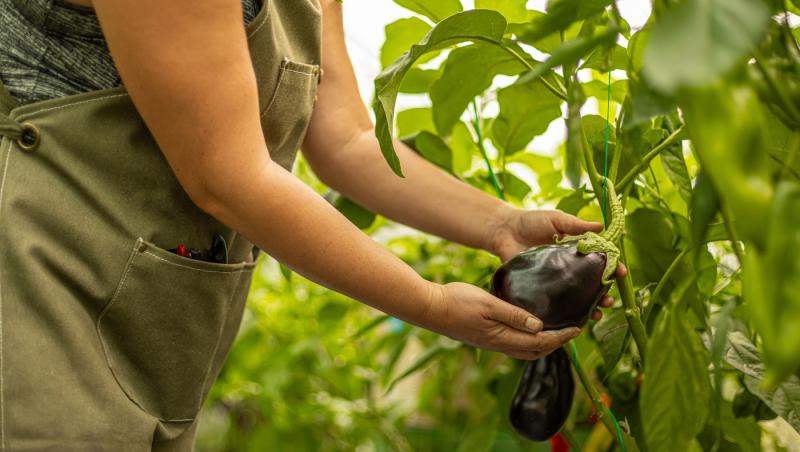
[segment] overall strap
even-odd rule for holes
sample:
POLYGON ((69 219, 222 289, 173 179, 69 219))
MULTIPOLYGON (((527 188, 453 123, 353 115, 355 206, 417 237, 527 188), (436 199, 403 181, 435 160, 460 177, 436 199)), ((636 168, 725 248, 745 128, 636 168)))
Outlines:
POLYGON ((19 106, 16 100, 8 91, 0 78, 0 115, 7 116, 13 108, 19 106))
POLYGON ((18 105, 16 100, 11 95, 0 80, 0 136, 5 136, 14 139, 18 139, 21 137, 23 129, 21 125, 9 117, 10 111, 18 105))

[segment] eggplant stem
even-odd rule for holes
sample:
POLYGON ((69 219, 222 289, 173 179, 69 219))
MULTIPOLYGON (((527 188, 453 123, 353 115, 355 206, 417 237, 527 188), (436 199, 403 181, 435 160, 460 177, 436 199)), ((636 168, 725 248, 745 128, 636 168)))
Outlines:
POLYGON ((566 344, 563 348, 567 353, 573 365, 575 371, 578 376, 580 381, 598 414, 598 418, 603 424, 612 436, 617 440, 620 445, 621 450, 626 450, 626 448, 620 432, 618 424, 615 417, 609 408, 601 400, 600 394, 580 364, 577 355, 577 349, 574 343, 570 342, 571 350, 567 349, 566 344))

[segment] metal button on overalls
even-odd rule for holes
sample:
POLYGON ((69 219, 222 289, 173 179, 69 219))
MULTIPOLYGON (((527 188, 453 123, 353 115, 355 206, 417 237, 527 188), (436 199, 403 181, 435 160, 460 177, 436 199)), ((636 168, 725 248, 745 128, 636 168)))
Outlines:
MULTIPOLYGON (((239 327, 259 249, 196 206, 185 193, 123 86, 19 105, 0 84, 0 450, 119 451, 191 451, 200 407, 219 371, 239 327), (193 260, 167 251, 180 242, 207 249, 215 232, 223 235, 229 245, 229 264, 193 260)), ((319 77, 321 31, 319 0, 268 0, 247 28, 248 44, 258 84, 262 126, 272 159, 290 170, 312 113, 319 77)))

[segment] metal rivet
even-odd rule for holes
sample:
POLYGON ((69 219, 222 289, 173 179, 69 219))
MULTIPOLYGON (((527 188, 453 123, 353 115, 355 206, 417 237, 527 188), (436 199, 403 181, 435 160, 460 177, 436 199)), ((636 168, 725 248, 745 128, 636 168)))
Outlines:
POLYGON ((20 148, 26 151, 31 151, 35 150, 38 146, 40 142, 40 133, 38 128, 29 122, 22 123, 22 133, 21 137, 16 141, 20 148))

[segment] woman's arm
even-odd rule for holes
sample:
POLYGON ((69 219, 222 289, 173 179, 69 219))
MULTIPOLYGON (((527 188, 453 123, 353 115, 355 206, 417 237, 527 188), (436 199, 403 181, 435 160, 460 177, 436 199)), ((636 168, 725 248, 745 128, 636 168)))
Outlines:
POLYGON ((133 101, 186 192, 197 205, 305 277, 408 321, 479 346, 529 360, 547 353, 577 333, 575 328, 552 334, 538 333, 542 324, 525 312, 497 299, 475 287, 463 284, 438 285, 425 281, 409 267, 368 238, 312 190, 270 159, 260 125, 256 82, 247 45, 239 0, 209 0, 202 2, 187 0, 94 0, 94 4, 117 68, 133 101))
POLYGON ((303 149, 305 156, 320 179, 328 185, 371 210, 397 221, 459 243, 493 252, 505 260, 531 246, 552 242, 553 234, 577 234, 590 230, 599 231, 603 227, 598 223, 587 222, 559 211, 527 211, 516 208, 456 179, 428 162, 396 139, 394 144, 406 178, 396 177, 382 157, 370 118, 360 96, 344 41, 341 5, 335 0, 322 0, 325 5, 323 59, 324 77, 320 87, 318 106, 312 119, 303 149))

